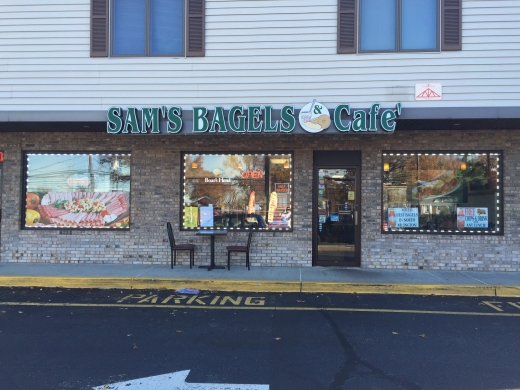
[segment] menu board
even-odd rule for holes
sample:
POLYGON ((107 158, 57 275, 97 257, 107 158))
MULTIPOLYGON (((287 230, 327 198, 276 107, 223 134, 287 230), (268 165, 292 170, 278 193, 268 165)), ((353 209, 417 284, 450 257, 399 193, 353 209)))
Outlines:
POLYGON ((488 228, 488 208, 484 207, 480 207, 476 208, 457 208, 457 228, 461 229, 466 228, 488 228))
POLYGON ((214 218, 213 207, 214 206, 210 205, 205 207, 200 207, 200 226, 203 227, 214 227, 214 218))
POLYGON ((419 225, 419 218, 418 208, 388 208, 388 228, 417 228, 419 225))

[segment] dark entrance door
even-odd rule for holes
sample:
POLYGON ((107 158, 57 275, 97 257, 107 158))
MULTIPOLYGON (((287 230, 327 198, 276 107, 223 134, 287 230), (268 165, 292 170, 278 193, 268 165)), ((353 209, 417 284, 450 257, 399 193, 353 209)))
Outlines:
POLYGON ((360 239, 361 235, 360 212, 360 165, 323 164, 317 163, 314 168, 314 189, 313 248, 313 264, 319 266, 360 266, 360 239))

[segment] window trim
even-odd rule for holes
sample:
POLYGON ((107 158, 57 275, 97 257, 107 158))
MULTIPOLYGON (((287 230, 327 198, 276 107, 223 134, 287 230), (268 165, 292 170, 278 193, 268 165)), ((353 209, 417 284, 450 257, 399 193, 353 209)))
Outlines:
MULTIPOLYGON (((245 150, 239 151, 234 150, 230 151, 217 151, 211 150, 209 151, 182 151, 180 154, 180 178, 179 182, 180 186, 179 191, 179 231, 194 231, 208 229, 212 229, 203 227, 189 228, 184 228, 184 186, 185 178, 184 174, 185 164, 185 156, 190 154, 201 155, 242 155, 261 154, 267 157, 271 155, 290 155, 291 159, 290 172, 290 178, 291 190, 289 202, 291 209, 291 225, 287 228, 261 228, 255 227, 254 230, 259 232, 276 233, 292 233, 294 230, 294 177, 294 150, 250 151, 245 150)), ((248 231, 248 227, 242 228, 215 228, 218 229, 225 229, 234 232, 248 231)), ((265 182, 267 188, 268 182, 265 182)))
POLYGON ((365 0, 359 0, 358 11, 358 19, 357 23, 358 29, 357 35, 358 39, 357 45, 358 47, 357 54, 387 53, 412 52, 423 52, 432 53, 441 52, 441 44, 440 46, 442 32, 441 15, 441 0, 435 0, 437 12, 436 19, 436 47, 433 49, 401 49, 402 37, 402 0, 394 0, 396 5, 395 37, 395 50, 362 50, 362 45, 361 41, 362 37, 362 11, 363 7, 361 3, 365 0))
POLYGON ((460 236, 504 236, 505 232, 504 209, 504 195, 503 191, 504 185, 503 181, 504 175, 504 150, 382 150, 380 164, 380 178, 381 182, 380 209, 381 213, 380 218, 380 231, 382 235, 426 235, 437 236, 441 235, 460 236), (496 193, 499 199, 498 206, 499 223, 497 225, 499 231, 473 231, 475 232, 453 230, 451 231, 442 230, 438 231, 433 231, 417 228, 416 231, 407 231, 403 230, 385 231, 382 224, 385 222, 383 204, 384 206, 384 198, 383 187, 385 178, 384 165, 384 159, 387 154, 420 155, 450 155, 473 154, 493 154, 498 155, 498 170, 497 175, 499 187, 496 193))

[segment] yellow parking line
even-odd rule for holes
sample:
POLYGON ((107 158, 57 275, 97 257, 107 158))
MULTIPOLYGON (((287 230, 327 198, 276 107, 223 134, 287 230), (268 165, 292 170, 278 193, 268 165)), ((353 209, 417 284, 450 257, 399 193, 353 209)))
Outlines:
POLYGON ((67 303, 39 302, 0 302, 0 306, 24 306, 47 307, 76 307, 93 308, 97 307, 110 308, 153 308, 176 309, 232 310, 261 310, 290 311, 322 311, 345 312, 391 313, 412 314, 458 315, 479 316, 519 317, 520 313, 507 313, 501 312, 491 313, 446 311, 424 310, 385 309, 353 308, 335 308, 313 307, 277 307, 255 306, 226 306, 184 305, 168 305, 124 304, 114 304, 67 303))

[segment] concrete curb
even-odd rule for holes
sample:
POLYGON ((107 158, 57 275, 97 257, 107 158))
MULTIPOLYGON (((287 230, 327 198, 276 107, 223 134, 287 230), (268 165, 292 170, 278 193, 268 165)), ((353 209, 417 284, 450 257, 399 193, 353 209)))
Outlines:
POLYGON ((327 282, 244 280, 162 278, 88 277, 59 277, 37 276, 0 276, 0 287, 85 288, 116 289, 143 289, 174 290, 180 288, 187 287, 210 291, 267 292, 339 293, 364 294, 434 295, 465 296, 487 296, 520 297, 520 286, 467 285, 463 284, 406 284, 346 282, 327 282))
POLYGON ((495 286, 483 285, 468 285, 452 284, 448 285, 412 284, 369 283, 354 283, 304 282, 302 286, 302 292, 311 292, 316 293, 320 292, 333 293, 379 294, 414 295, 433 295, 466 296, 495 296, 496 290, 495 286))
POLYGON ((10 276, 0 276, 0 287, 38 287, 83 288, 118 289, 144 289, 173 290, 186 287, 195 288, 199 290, 220 291, 235 291, 246 292, 250 291, 259 292, 301 292, 301 282, 273 281, 220 280, 206 279, 156 278, 127 278, 121 277, 117 278, 103 277, 44 277, 10 276))

